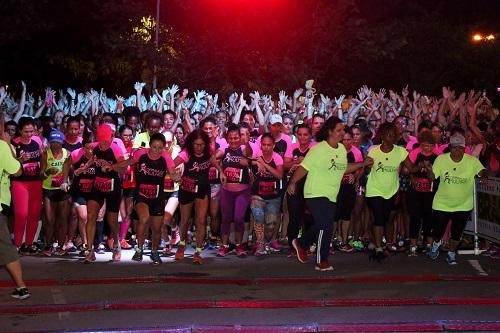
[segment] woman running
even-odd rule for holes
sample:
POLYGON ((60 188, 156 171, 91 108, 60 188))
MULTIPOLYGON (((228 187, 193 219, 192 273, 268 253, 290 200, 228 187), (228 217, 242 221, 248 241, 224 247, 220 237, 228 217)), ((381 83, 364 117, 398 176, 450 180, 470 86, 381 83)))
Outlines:
POLYGON ((43 190, 45 217, 46 217, 44 229, 46 247, 43 253, 46 256, 62 256, 67 253, 63 247, 65 245, 68 223, 67 224, 70 205, 69 201, 70 196, 67 192, 62 190, 61 186, 64 182, 63 166, 70 153, 63 147, 64 139, 64 134, 57 130, 53 130, 49 136, 49 145, 48 149, 42 152, 41 165, 41 169, 43 172, 43 190), (57 240, 57 247, 53 245, 57 240))
POLYGON ((179 197, 181 220, 180 228, 181 234, 181 240, 178 245, 175 260, 180 260, 184 258, 187 234, 190 226, 190 220, 194 206, 195 215, 194 219, 196 230, 196 247, 193 259, 193 264, 202 264, 202 259, 201 254, 206 233, 206 221, 210 196, 209 170, 211 166, 216 166, 220 168, 213 158, 211 162, 211 154, 216 153, 210 150, 210 141, 208 136, 203 130, 197 129, 190 133, 186 138, 185 149, 174 160, 175 167, 183 163, 185 164, 180 186, 179 197))
MULTIPOLYGON (((131 217, 134 204, 133 205, 134 191, 136 186, 135 179, 135 173, 134 166, 129 165, 123 175, 123 180, 122 184, 123 188, 123 194, 120 206, 120 213, 122 220, 120 227, 120 245, 122 249, 130 249, 131 245, 125 239, 131 223, 131 217)), ((131 127, 127 125, 122 125, 119 129, 119 135, 124 144, 127 153, 127 157, 131 156, 133 148, 133 131, 131 127)))
POLYGON ((132 260, 138 261, 142 261, 143 257, 143 247, 149 225, 152 231, 152 245, 151 258, 153 265, 159 265, 162 261, 158 251, 161 238, 161 231, 165 206, 164 180, 167 173, 172 173, 174 166, 172 159, 165 151, 166 139, 161 133, 156 133, 151 136, 149 144, 149 148, 140 149, 133 154, 133 157, 126 161, 125 165, 135 165, 136 186, 134 199, 135 203, 135 207, 139 220, 137 227, 137 244, 132 260))
POLYGON ((221 178, 223 183, 221 191, 222 211, 222 217, 221 232, 223 244, 219 249, 217 255, 223 257, 229 253, 229 244, 230 224, 234 221, 235 227, 236 256, 246 256, 246 251, 242 244, 245 225, 245 214, 249 204, 250 198, 250 180, 248 168, 249 164, 248 156, 252 156, 252 150, 248 140, 245 145, 242 145, 239 126, 232 124, 227 128, 227 134, 228 146, 223 148, 217 152, 216 159, 222 161, 223 174, 221 178))
POLYGON ((19 120, 19 126, 20 136, 13 140, 13 144, 16 149, 16 156, 22 167, 22 174, 16 177, 12 177, 11 187, 12 199, 14 203, 14 242, 21 253, 37 254, 38 250, 35 244, 33 244, 41 214, 42 206, 42 181, 40 180, 41 168, 42 141, 34 134, 35 127, 32 118, 28 117, 24 117, 19 120), (22 245, 23 236, 26 231, 25 243, 22 245))

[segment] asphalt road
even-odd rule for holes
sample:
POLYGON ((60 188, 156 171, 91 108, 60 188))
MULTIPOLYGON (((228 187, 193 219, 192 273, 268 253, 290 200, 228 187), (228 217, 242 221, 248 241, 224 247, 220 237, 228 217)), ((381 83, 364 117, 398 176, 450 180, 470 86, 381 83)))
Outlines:
POLYGON ((132 251, 123 251, 122 262, 111 263, 111 254, 98 255, 95 263, 86 266, 76 255, 59 258, 23 257, 22 264, 32 297, 24 301, 15 300, 9 296, 12 286, 5 271, 0 272, 0 332, 131 330, 135 331, 194 332, 306 332, 329 331, 443 331, 463 330, 472 331, 500 330, 500 261, 483 256, 461 255, 457 266, 448 266, 443 253, 435 262, 424 256, 408 257, 402 253, 391 255, 382 263, 369 261, 366 253, 337 253, 330 258, 335 270, 328 272, 315 272, 313 260, 306 264, 287 258, 284 253, 258 257, 237 258, 234 254, 223 258, 215 258, 215 251, 206 251, 203 266, 192 265, 189 255, 179 263, 168 257, 161 266, 152 266, 147 255, 142 263, 131 262, 132 251))

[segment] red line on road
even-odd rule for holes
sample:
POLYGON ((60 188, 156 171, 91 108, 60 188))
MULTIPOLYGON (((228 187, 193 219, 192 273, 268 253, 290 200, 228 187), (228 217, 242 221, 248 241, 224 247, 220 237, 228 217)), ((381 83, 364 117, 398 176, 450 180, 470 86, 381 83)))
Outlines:
MULTIPOLYGON (((125 284, 146 283, 194 284, 221 285, 279 285, 290 284, 294 285, 301 284, 324 284, 347 283, 394 283, 417 282, 433 282, 437 281, 458 282, 468 281, 469 282, 500 282, 500 276, 471 276, 463 275, 459 276, 441 275, 421 275, 417 276, 394 276, 372 277, 322 278, 216 278, 161 277, 128 277, 106 278, 72 279, 26 280, 27 285, 30 286, 79 285, 125 284)), ((12 287, 16 285, 11 281, 0 281, 0 287, 12 287)))
POLYGON ((403 323, 385 324, 348 324, 318 325, 318 332, 438 332, 444 330, 441 324, 435 323, 403 323))
POLYGON ((129 303, 117 302, 101 303, 79 304, 37 304, 21 306, 0 306, 0 314, 23 314, 65 312, 94 311, 101 310, 142 310, 165 309, 203 309, 226 308, 273 308, 277 309, 286 308, 336 307, 385 306, 438 305, 440 306, 455 305, 500 305, 500 299, 466 298, 417 298, 415 299, 367 299, 335 300, 308 300, 304 301, 294 300, 243 301, 197 301, 175 302, 148 302, 129 303))

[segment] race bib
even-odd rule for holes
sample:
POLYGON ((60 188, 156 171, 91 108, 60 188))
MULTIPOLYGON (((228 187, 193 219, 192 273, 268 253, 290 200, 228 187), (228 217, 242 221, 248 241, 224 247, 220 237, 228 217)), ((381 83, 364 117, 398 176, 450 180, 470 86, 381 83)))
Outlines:
POLYGON ((183 177, 181 180, 180 189, 184 190, 185 191, 193 193, 197 193, 198 191, 198 184, 197 186, 198 181, 196 179, 192 179, 187 177, 183 177))
POLYGON ((109 193, 113 191, 114 189, 114 179, 110 178, 108 178, 96 177, 94 183, 94 187, 97 191, 105 193, 109 193))
POLYGON ((173 179, 170 178, 170 176, 166 176, 168 177, 164 178, 164 190, 167 191, 174 191, 175 189, 175 185, 173 179))
POLYGON ((209 172, 209 181, 213 181, 218 180, 219 176, 217 168, 213 167, 210 167, 209 172))
POLYGON ((51 187, 55 187, 58 188, 62 185, 63 181, 63 175, 60 175, 52 177, 51 186, 51 187))
POLYGON ((92 192, 93 180, 91 179, 80 179, 78 184, 80 192, 84 193, 88 193, 92 192))
POLYGON ((38 162, 33 162, 29 163, 26 163, 22 165, 23 170, 23 174, 27 176, 38 176, 40 172, 40 163, 38 162))
POLYGON ((262 181, 260 182, 259 183, 258 194, 261 196, 272 196, 276 194, 276 190, 275 192, 276 186, 276 182, 266 182, 262 181))
POLYGON ((433 190, 433 183, 430 179, 426 178, 415 178, 415 190, 418 192, 432 192, 433 190))
POLYGON ((139 186, 139 195, 145 198, 150 199, 154 199, 158 198, 159 190, 159 185, 141 184, 139 186))
POLYGON ((134 181, 134 174, 133 170, 129 169, 126 170, 128 171, 124 174, 123 179, 125 182, 129 182, 130 183, 134 181))
POLYGON ((243 169, 230 167, 227 167, 224 171, 224 175, 226 176, 227 180, 227 182, 232 183, 241 183, 242 179, 243 171, 243 169))

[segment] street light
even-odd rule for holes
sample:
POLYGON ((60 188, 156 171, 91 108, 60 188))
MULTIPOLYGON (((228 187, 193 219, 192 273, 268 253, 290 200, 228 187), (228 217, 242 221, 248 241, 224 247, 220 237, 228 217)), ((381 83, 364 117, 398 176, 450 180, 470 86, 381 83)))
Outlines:
POLYGON ((478 33, 477 33, 472 36, 472 41, 477 43, 478 42, 491 42, 495 40, 496 38, 497 37, 493 34, 485 35, 478 33))
MULTIPOLYGON (((159 43, 159 35, 160 15, 160 0, 157 0, 156 13, 156 19, 155 40, 155 44, 154 42, 156 52, 158 51, 159 43)), ((153 73, 153 92, 157 87, 157 66, 156 61, 157 57, 155 55, 155 61, 153 73)))

